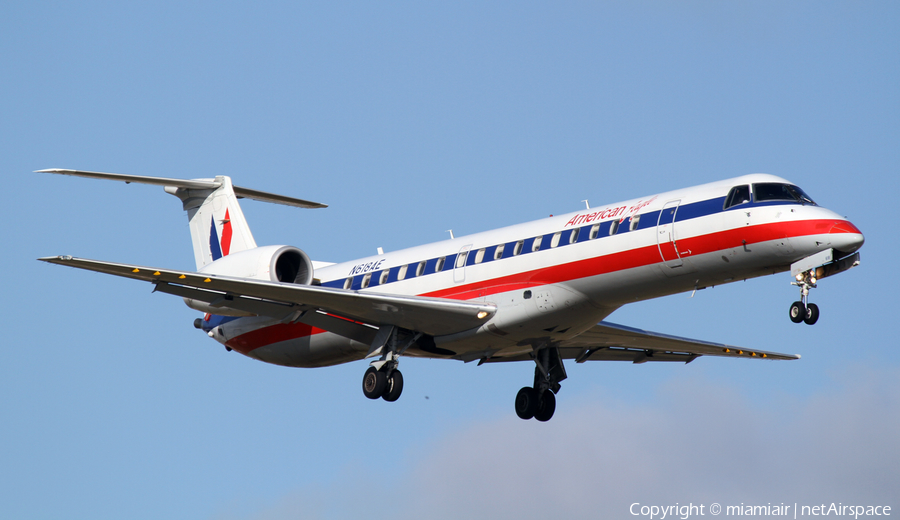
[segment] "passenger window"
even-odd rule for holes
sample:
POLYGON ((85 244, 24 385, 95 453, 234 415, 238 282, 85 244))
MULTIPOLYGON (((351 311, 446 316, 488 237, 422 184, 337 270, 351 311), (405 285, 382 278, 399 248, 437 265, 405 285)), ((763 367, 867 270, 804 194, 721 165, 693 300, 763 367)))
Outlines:
POLYGON ((477 264, 483 263, 482 262, 484 258, 485 250, 484 248, 477 250, 475 257, 474 263, 477 264))
POLYGON ((581 228, 575 228, 570 235, 569 242, 569 244, 575 243, 577 240, 579 236, 581 228))
POLYGON ((749 185, 745 185, 741 186, 737 186, 732 188, 727 196, 723 209, 727 209, 734 206, 750 202, 750 189, 749 185))
POLYGON ((405 264, 400 267, 397 279, 400 280, 404 280, 406 276, 408 268, 408 264, 405 264))
POLYGON ((551 240, 550 247, 553 248, 557 247, 559 243, 561 235, 561 232, 556 232, 553 236, 551 240))
POLYGON ((466 251, 462 251, 464 252, 460 252, 457 256, 456 263, 456 268, 460 268, 464 266, 466 261, 467 253, 466 251))
POLYGON ((502 258, 504 248, 504 244, 501 244, 497 246, 496 247, 494 255, 494 260, 498 260, 502 258))
POLYGON ((445 262, 446 258, 444 257, 440 257, 437 262, 436 267, 436 272, 441 272, 443 269, 445 262))
POLYGON ((522 252, 523 244, 524 246, 524 241, 519 241, 515 244, 513 252, 513 256, 517 256, 522 252))
POLYGON ((609 234, 611 236, 616 234, 618 230, 619 225, 619 221, 617 220, 613 220, 610 227, 609 234))
POLYGON ((534 240, 532 247, 532 252, 536 252, 540 250, 542 236, 536 236, 534 240))
POLYGON ((379 284, 384 284, 387 282, 389 271, 390 270, 387 269, 383 270, 380 277, 379 284))
POLYGON ((343 289, 347 290, 348 288, 349 290, 352 285, 352 277, 348 278, 347 278, 344 283, 343 289))
POLYGON ((597 238, 599 233, 600 225, 601 224, 596 224, 591 227, 590 236, 588 237, 592 240, 597 238))
POLYGON ((371 280, 371 273, 367 273, 363 278, 361 286, 363 289, 368 288, 371 280))
POLYGON ((631 216, 631 220, 630 224, 629 229, 631 231, 637 230, 639 222, 640 218, 640 215, 636 215, 632 217, 631 216))
POLYGON ((427 262, 423 261, 418 264, 418 266, 416 272, 416 276, 421 276, 424 272, 426 264, 426 263, 427 262))

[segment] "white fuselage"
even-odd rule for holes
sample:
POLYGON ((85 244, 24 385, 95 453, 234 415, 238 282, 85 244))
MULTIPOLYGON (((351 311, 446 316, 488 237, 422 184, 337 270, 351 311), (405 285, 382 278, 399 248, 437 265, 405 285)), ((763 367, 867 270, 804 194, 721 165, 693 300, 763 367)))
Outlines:
MULTIPOLYGON (((321 285, 375 293, 431 296, 496 304, 498 312, 482 326, 462 333, 433 338, 437 351, 410 350, 407 355, 471 360, 533 351, 533 346, 576 337, 624 304, 789 270, 791 263, 829 248, 850 254, 861 246, 863 238, 859 230, 838 214, 818 206, 789 201, 750 201, 724 209, 728 193, 734 186, 789 182, 774 176, 757 174, 622 202, 351 261, 316 267, 314 277, 321 285)), ((325 366, 364 358, 370 346, 301 322, 283 323, 264 317, 228 318, 210 329, 211 335, 232 349, 266 362, 290 366, 325 366)))

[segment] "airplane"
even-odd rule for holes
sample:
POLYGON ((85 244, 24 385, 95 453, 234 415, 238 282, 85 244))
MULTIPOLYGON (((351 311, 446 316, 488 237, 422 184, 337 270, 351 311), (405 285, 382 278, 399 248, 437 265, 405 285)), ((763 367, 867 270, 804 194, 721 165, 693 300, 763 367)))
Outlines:
POLYGON ((150 282, 155 291, 182 297, 187 306, 205 314, 193 324, 227 349, 264 362, 291 367, 323 367, 365 359, 370 361, 361 382, 365 397, 396 402, 403 390, 403 376, 398 368, 400 356, 446 359, 483 363, 523 361, 535 363, 533 384, 520 389, 514 401, 518 417, 547 422, 554 414, 561 381, 567 378, 564 361, 691 362, 702 355, 791 361, 799 356, 672 336, 603 321, 625 304, 788 271, 801 296, 788 307, 790 320, 814 325, 820 309, 807 298, 820 279, 857 267, 864 234, 846 218, 818 205, 797 185, 774 175, 754 174, 601 206, 520 224, 428 244, 339 263, 313 261, 299 248, 287 245, 257 246, 238 202, 242 198, 306 208, 325 208, 325 204, 233 186, 230 176, 188 180, 50 168, 38 172, 156 185, 180 199, 187 214, 196 264, 195 272, 62 256, 44 257, 41 261, 150 282))

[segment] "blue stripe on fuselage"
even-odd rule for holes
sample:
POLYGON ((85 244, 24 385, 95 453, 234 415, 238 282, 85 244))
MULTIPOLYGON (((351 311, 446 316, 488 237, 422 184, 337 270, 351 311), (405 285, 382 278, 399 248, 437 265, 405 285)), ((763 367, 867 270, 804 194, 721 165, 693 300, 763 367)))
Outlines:
MULTIPOLYGON (((678 206, 674 221, 681 222, 737 209, 798 203, 794 201, 776 200, 757 202, 749 202, 723 209, 726 197, 724 196, 678 206)), ((503 247, 502 259, 510 258, 517 242, 522 241, 523 245, 520 255, 530 254, 535 240, 540 240, 540 252, 550 248, 550 244, 554 233, 549 233, 536 237, 530 237, 516 240, 500 245, 486 247, 482 263, 494 260, 495 247, 503 247)), ((601 239, 630 232, 630 220, 626 218, 620 225, 615 235, 609 235, 612 220, 600 222, 596 239, 601 239)), ((636 230, 656 227, 659 223, 660 209, 637 215, 639 220, 636 230)), ((575 243, 590 241, 591 228, 596 224, 589 224, 580 227, 579 235, 575 243)), ((574 229, 570 228, 562 231, 558 247, 570 245, 569 237, 574 229)), ((344 288, 345 278, 321 282, 323 287, 344 288)), ((398 281, 398 273, 401 266, 389 268, 389 275, 385 283, 389 284, 398 281)), ((451 254, 446 257, 443 271, 451 270, 456 262, 456 254, 451 254)), ((433 267, 439 257, 427 259, 427 266, 422 276, 436 273, 433 267)), ((465 262, 466 266, 475 265, 475 257, 478 250, 474 249, 469 251, 465 262)), ((363 274, 352 277, 351 289, 360 290, 363 274)), ((419 262, 411 262, 405 279, 415 278, 415 269, 419 262)), ((373 271, 372 275, 373 281, 383 271, 373 271)))

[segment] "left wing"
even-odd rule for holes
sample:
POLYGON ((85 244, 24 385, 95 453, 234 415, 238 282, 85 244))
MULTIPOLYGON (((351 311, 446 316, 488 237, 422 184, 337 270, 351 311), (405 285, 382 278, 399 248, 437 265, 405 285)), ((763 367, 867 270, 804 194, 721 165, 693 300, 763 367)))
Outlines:
MULTIPOLYGON (((607 360, 630 361, 634 363, 642 363, 650 361, 675 361, 688 363, 701 355, 786 360, 800 359, 799 355, 778 353, 692 339, 652 332, 603 321, 594 326, 575 338, 558 343, 561 359, 575 359, 577 363, 596 360, 607 360)), ((530 353, 507 358, 494 358, 483 360, 487 362, 514 361, 530 359, 530 353)))
POLYGON ((230 307, 280 319, 289 319, 309 310, 323 311, 378 326, 392 325, 435 336, 461 332, 480 326, 496 313, 495 305, 439 298, 381 294, 306 285, 302 285, 184 271, 179 271, 77 258, 69 256, 42 257, 38 260, 154 283, 158 291, 208 302, 213 306, 230 307))

